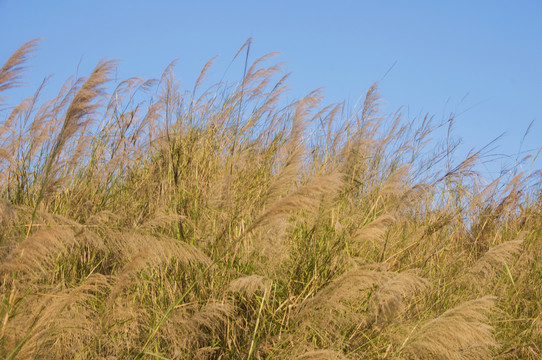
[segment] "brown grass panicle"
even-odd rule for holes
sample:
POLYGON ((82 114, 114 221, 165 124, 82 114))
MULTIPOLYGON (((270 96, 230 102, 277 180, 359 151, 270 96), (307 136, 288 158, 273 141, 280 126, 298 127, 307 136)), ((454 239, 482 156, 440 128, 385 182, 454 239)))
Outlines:
MULTIPOLYGON (((62 165, 57 162, 61 156, 64 148, 70 139, 78 132, 88 126, 93 114, 100 105, 94 101, 101 100, 100 96, 105 92, 104 86, 109 80, 108 76, 112 71, 116 63, 115 61, 102 61, 96 67, 88 79, 77 89, 73 98, 67 107, 61 127, 56 137, 53 142, 40 179, 40 188, 35 207, 37 209, 41 201, 52 196, 56 189, 60 187, 58 173, 62 165)), ((82 156, 82 148, 75 147, 80 150, 74 152, 69 158, 71 162, 76 162, 78 157, 82 156)))
MULTIPOLYGON (((78 235, 70 229, 59 227, 55 227, 38 231, 28 238, 25 239, 5 258, 0 266, 0 273, 5 278, 17 274, 16 278, 20 280, 25 279, 29 281, 42 281, 50 279, 59 258, 68 256, 70 251, 74 251, 79 246, 81 241, 85 241, 89 242, 96 238, 78 235)), ((102 245, 98 241, 91 245, 97 249, 102 245)))
POLYGON ((112 254, 111 256, 120 267, 116 279, 116 283, 112 289, 110 299, 112 300, 122 292, 135 284, 157 291, 162 292, 159 287, 162 280, 165 284, 176 283, 181 279, 169 278, 175 276, 181 276, 190 267, 210 266, 212 262, 208 257, 196 248, 185 243, 162 236, 147 236, 134 233, 120 233, 110 232, 109 241, 107 245, 112 254), (146 285, 146 281, 152 281, 146 285))
POLYGON ((465 302, 445 312, 438 317, 423 324, 412 332, 405 340, 399 350, 401 356, 410 359, 425 359, 429 358, 440 359, 491 359, 497 346, 493 333, 493 327, 488 324, 488 319, 496 299, 489 296, 465 302))
MULTIPOLYGON (((24 64, 28 59, 30 53, 36 49, 41 39, 35 39, 25 43, 12 54, 0 70, 0 92, 8 90, 10 88, 18 86, 20 78, 25 69, 24 64)), ((0 98, 0 102, 5 99, 0 98)))
POLYGON ((418 297, 426 288, 429 284, 429 281, 419 276, 413 271, 406 271, 398 273, 390 279, 382 283, 376 290, 370 298, 368 312, 374 316, 374 320, 373 327, 380 330, 404 312, 407 305, 418 297))
POLYGON ((355 232, 351 240, 351 251, 353 256, 360 256, 363 250, 369 248, 373 251, 381 251, 383 247, 385 239, 384 237, 389 228, 395 221, 395 216, 388 214, 383 214, 370 222, 355 232))
POLYGON ((411 273, 396 273, 384 270, 385 264, 377 267, 373 266, 360 267, 348 271, 299 305, 299 309, 294 318, 304 332, 313 332, 328 345, 340 341, 343 331, 353 332, 352 337, 359 335, 365 330, 374 327, 379 330, 389 321, 421 290, 426 286, 427 281, 411 273))
POLYGON ((492 282, 496 275, 500 271, 511 271, 506 269, 511 266, 514 259, 514 255, 518 254, 521 250, 523 239, 517 239, 515 240, 511 240, 495 246, 491 248, 476 261, 468 271, 467 280, 469 285, 480 287, 492 282))
POLYGON ((235 308, 230 304, 222 302, 216 302, 210 301, 203 305, 195 304, 190 304, 178 307, 168 319, 159 332, 158 339, 163 338, 165 342, 170 344, 168 349, 165 352, 166 356, 177 359, 204 358, 203 354, 207 352, 220 354, 221 348, 212 349, 209 344, 220 340, 224 341, 228 333, 227 328, 228 324, 235 314, 235 308))
POLYGON ((228 291, 230 291, 233 293, 239 293, 243 294, 248 297, 251 297, 256 291, 260 290, 264 292, 268 292, 271 285, 271 281, 262 276, 258 275, 250 275, 246 276, 240 277, 231 281, 228 287, 228 291))
POLYGON ((312 182, 299 188, 289 195, 279 200, 275 203, 267 210, 257 217, 247 231, 251 231, 262 226, 270 226, 275 222, 283 219, 296 210, 315 211, 317 205, 324 195, 332 196, 336 194, 342 186, 341 173, 334 172, 318 177, 312 182))
POLYGON ((83 358, 89 358, 88 353, 92 353, 97 350, 91 346, 93 341, 98 337, 99 329, 100 310, 97 304, 110 288, 109 278, 100 274, 91 274, 78 287, 62 290, 48 289, 53 292, 37 292, 29 294, 20 299, 18 310, 11 315, 5 329, 4 346, 12 350, 11 355, 16 354, 17 358, 46 358, 52 356, 56 358, 68 358, 83 354, 83 358))

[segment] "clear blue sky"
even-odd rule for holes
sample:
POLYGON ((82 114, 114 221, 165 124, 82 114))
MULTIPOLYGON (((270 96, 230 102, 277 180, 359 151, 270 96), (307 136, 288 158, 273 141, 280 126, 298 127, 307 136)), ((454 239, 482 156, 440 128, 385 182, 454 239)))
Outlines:
POLYGON ((374 81, 379 81, 391 66, 396 64, 379 85, 385 104, 384 111, 392 113, 403 105, 405 117, 411 119, 429 111, 440 121, 452 112, 458 112, 455 135, 463 139, 465 150, 482 146, 503 133, 497 152, 516 155, 525 131, 532 120, 536 122, 523 146, 524 150, 538 150, 542 144, 542 0, 492 1, 344 1, 170 1, 110 0, 106 1, 0 0, 0 62, 4 62, 22 43, 37 37, 45 38, 31 63, 32 69, 25 79, 28 85, 24 94, 29 95, 46 75, 55 74, 51 85, 56 91, 65 79, 79 68, 80 75, 86 75, 101 58, 122 58, 118 73, 120 79, 132 76, 156 78, 172 60, 178 58, 177 75, 189 89, 204 63, 216 54, 222 55, 215 67, 218 81, 239 47, 250 37, 254 38, 251 59, 272 51, 280 52, 279 61, 287 61, 286 71, 291 72, 291 97, 299 97, 316 88, 324 87, 326 103, 346 100, 352 105, 374 81))

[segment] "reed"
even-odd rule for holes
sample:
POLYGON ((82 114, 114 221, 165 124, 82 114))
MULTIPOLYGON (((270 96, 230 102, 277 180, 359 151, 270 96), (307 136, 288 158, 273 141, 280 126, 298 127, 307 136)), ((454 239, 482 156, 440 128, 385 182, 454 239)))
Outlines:
MULTIPOLYGON (((388 117, 379 111, 378 83, 371 86, 362 105, 347 112, 343 104, 324 105, 319 90, 290 103, 285 100, 288 76, 269 54, 248 65, 238 83, 205 86, 213 59, 204 66, 195 86, 185 92, 175 79, 173 62, 159 80, 132 78, 113 84, 109 77, 117 62, 101 61, 87 78, 69 79, 54 98, 45 100, 46 82, 21 103, 2 108, 0 125, 0 357, 11 359, 22 358, 299 359, 455 359, 514 358, 537 359, 542 357, 541 305, 542 207, 540 173, 524 174, 517 171, 488 183, 477 171, 486 154, 482 150, 459 159, 454 145, 434 132, 450 123, 436 123, 430 116, 417 120, 405 120, 400 112, 388 117)), ((0 70, 0 99, 4 104, 10 89, 18 85, 27 62, 39 41, 33 40, 17 50, 0 70)), ((250 41, 237 54, 248 55, 250 41)))

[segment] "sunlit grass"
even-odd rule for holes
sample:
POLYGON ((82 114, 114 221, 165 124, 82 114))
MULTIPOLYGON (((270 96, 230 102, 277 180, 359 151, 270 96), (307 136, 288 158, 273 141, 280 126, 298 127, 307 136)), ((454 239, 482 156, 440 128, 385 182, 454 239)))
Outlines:
MULTIPOLYGON (((489 184, 476 172, 481 152, 458 160, 454 148, 434 136, 441 126, 428 119, 408 122, 399 115, 389 118, 380 114, 377 85, 371 86, 361 107, 348 113, 342 104, 323 106, 318 91, 285 105, 286 77, 270 55, 256 61, 236 86, 218 84, 196 97, 211 63, 207 64, 192 92, 181 91, 170 66, 158 81, 131 78, 112 87, 109 77, 115 63, 101 62, 88 78, 67 82, 56 98, 44 102, 38 97, 43 88, 22 103, 2 112, 0 131, 0 297, 0 354, 5 358, 303 359, 491 359, 540 358, 542 354, 542 262, 542 201, 538 174, 527 176, 515 170, 489 184)), ((17 85, 27 57, 38 43, 32 41, 19 49, 0 70, 0 92, 17 85)))

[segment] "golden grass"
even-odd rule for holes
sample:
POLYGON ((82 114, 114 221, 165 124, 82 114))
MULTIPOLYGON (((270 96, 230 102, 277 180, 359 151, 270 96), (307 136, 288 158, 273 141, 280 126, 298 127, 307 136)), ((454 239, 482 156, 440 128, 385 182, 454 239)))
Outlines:
MULTIPOLYGON (((482 152, 457 160, 453 143, 429 139, 442 126, 428 117, 420 121, 405 121, 399 112, 388 119, 380 114, 377 83, 370 87, 363 105, 347 113, 343 104, 324 106, 318 90, 288 105, 284 99, 287 77, 269 54, 248 67, 238 85, 217 84, 198 96, 213 61, 206 63, 191 93, 182 91, 174 78, 174 63, 168 67, 159 81, 131 78, 112 87, 109 77, 116 62, 100 62, 88 78, 68 80, 55 99, 40 101, 45 83, 29 98, 2 112, 0 127, 0 358, 111 359, 123 358, 196 359, 537 359, 542 357, 542 275, 542 199, 539 174, 510 173, 488 184, 476 171, 482 152)), ((17 85, 36 40, 19 48, 0 70, 0 88, 3 102, 9 89, 17 85)), ((249 40, 237 55, 249 50, 249 40)))

